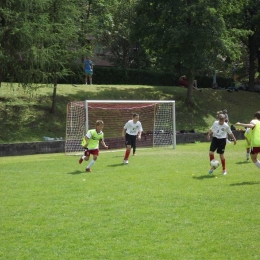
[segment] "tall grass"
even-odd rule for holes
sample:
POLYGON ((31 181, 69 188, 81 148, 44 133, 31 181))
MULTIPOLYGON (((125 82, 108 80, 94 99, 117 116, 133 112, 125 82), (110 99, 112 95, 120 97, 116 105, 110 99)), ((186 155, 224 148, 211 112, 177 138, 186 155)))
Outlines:
POLYGON ((102 152, 90 173, 85 173, 86 161, 79 166, 77 156, 66 156, 62 154, 51 154, 0 158, 1 236, 0 259, 66 259, 70 260, 93 259, 157 259, 256 259, 260 259, 259 203, 260 170, 251 162, 246 162, 244 141, 239 141, 237 145, 229 144, 226 150, 227 168, 228 174, 223 176, 219 167, 213 175, 208 175, 209 161, 208 155, 209 143, 178 145, 176 151, 170 148, 138 149, 138 156, 129 158, 129 165, 122 165, 124 151, 112 152, 102 152))

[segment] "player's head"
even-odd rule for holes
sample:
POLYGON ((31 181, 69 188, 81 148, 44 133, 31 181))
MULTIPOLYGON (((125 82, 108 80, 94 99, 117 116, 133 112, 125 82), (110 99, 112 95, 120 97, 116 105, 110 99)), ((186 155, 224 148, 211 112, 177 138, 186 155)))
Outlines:
POLYGON ((136 123, 139 119, 139 114, 135 113, 133 113, 132 116, 133 121, 136 123))
POLYGON ((221 113, 219 115, 218 113, 218 118, 221 123, 223 121, 224 123, 225 119, 225 115, 221 113))
POLYGON ((260 111, 257 111, 254 115, 255 118, 259 120, 260 120, 260 111))
POLYGON ((219 114, 223 114, 223 111, 217 111, 216 116, 217 120, 218 118, 219 114))
POLYGON ((103 129, 104 123, 102 120, 97 120, 96 123, 96 130, 99 131, 103 129))

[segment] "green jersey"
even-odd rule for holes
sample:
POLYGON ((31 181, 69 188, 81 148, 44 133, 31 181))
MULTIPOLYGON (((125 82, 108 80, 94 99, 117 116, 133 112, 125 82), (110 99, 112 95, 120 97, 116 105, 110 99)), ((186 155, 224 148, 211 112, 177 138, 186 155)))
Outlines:
POLYGON ((260 121, 258 120, 254 120, 251 122, 253 122, 255 126, 254 127, 251 131, 251 147, 260 147, 260 121))
POLYGON ((96 130, 97 129, 92 129, 87 132, 86 137, 89 139, 88 142, 87 148, 90 150, 100 149, 99 148, 99 144, 100 140, 103 140, 104 136, 104 134, 101 130, 98 134, 96 130))

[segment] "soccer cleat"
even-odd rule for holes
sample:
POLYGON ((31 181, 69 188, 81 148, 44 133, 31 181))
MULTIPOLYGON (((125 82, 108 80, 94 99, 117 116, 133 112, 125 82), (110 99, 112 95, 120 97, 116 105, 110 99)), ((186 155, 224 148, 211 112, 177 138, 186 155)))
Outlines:
POLYGON ((209 174, 212 174, 213 172, 216 168, 215 167, 211 167, 210 171, 209 169, 209 174))
POLYGON ((223 175, 227 175, 227 171, 225 170, 223 170, 223 175))
POLYGON ((86 172, 91 172, 93 171, 89 168, 86 168, 86 172))
POLYGON ((80 164, 84 161, 83 160, 81 157, 79 160, 79 164, 80 164))
POLYGON ((136 153, 134 153, 133 156, 136 156, 136 153))
POLYGON ((125 164, 128 164, 128 160, 123 160, 124 165, 125 164))

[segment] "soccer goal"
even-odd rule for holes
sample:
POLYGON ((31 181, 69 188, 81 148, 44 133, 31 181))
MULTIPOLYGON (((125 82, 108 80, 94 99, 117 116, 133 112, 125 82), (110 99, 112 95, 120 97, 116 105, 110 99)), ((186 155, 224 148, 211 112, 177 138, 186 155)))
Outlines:
MULTIPOLYGON (((124 138, 122 138, 122 133, 123 127, 127 121, 131 119, 134 112, 138 114, 143 127, 142 139, 137 142, 137 147, 148 147, 171 146, 175 149, 176 145, 175 108, 175 101, 145 101, 141 100, 137 101, 124 100, 126 101, 112 100, 88 100, 84 101, 79 101, 70 102, 67 106, 66 137, 65 150, 66 154, 77 153, 82 152, 81 142, 88 129, 94 129, 96 120, 104 120, 104 128, 103 130, 106 144, 108 145, 109 149, 118 149, 125 148, 124 138)), ((103 149, 101 145, 99 149, 103 149)))

